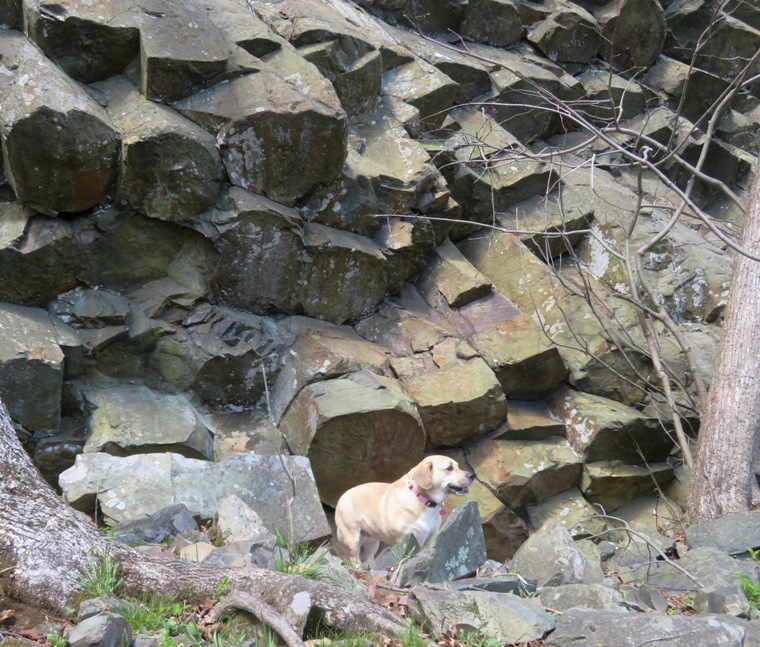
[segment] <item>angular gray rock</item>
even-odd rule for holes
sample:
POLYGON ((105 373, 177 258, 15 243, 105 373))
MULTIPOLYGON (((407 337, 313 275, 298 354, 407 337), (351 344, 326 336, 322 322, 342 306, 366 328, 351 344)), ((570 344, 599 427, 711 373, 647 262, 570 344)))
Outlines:
POLYGON ((11 417, 28 431, 48 434, 58 429, 61 412, 61 399, 64 365, 64 347, 79 347, 80 341, 76 332, 57 318, 51 316, 44 310, 5 303, 0 303, 0 396, 7 404, 11 417))
POLYGON ((469 634, 481 635, 485 634, 503 643, 521 643, 539 640, 555 627, 555 619, 545 612, 538 598, 525 598, 509 593, 497 593, 482 591, 452 591, 427 589, 423 585, 412 588, 410 607, 413 615, 432 635, 442 635, 453 627, 457 630, 459 636, 465 637, 469 634))
POLYGON ((517 570, 522 576, 537 580, 538 587, 550 587, 583 583, 586 565, 584 554, 578 549, 572 537, 559 521, 550 519, 523 544, 515 554, 511 562, 511 567, 517 570))
POLYGON ((442 527, 418 553, 400 563, 394 575, 394 582, 400 586, 407 587, 426 582, 448 582, 473 575, 486 560, 486 547, 477 503, 470 501, 463 505, 456 507, 442 527))
POLYGON ((132 642, 132 632, 129 624, 123 616, 116 613, 106 612, 88 618, 72 627, 67 634, 67 643, 73 647, 90 647, 94 645, 101 647, 121 647, 132 642))
POLYGON ((344 491, 358 484, 371 481, 393 482, 422 460, 425 443, 425 434, 417 409, 396 380, 361 371, 347 376, 311 384, 302 389, 280 421, 281 426, 293 454, 310 457, 322 501, 333 506, 344 491))
POLYGON ((198 526, 190 510, 183 504, 175 504, 162 509, 144 518, 119 524, 116 529, 115 536, 118 541, 131 544, 147 543, 158 544, 189 531, 198 531, 198 526))
POLYGON ((718 548, 732 555, 742 555, 760 547, 760 512, 752 511, 744 513, 730 514, 713 520, 690 526, 686 528, 686 540, 690 548, 711 547, 718 548))
POLYGON ((240 188, 232 186, 212 210, 203 215, 195 227, 212 240, 219 255, 213 278, 214 290, 223 304, 258 314, 265 314, 273 310, 289 312, 295 309, 294 283, 292 278, 300 272, 303 249, 301 217, 296 210, 240 188))
POLYGON ((756 641, 756 633, 748 623, 730 618, 675 616, 578 609, 570 609, 558 618, 556 630, 546 638, 546 647, 562 647, 600 644, 611 647, 643 647, 657 641, 672 647, 689 647, 697 643, 717 647, 741 647, 747 644, 744 639, 756 641))
POLYGON ((672 449, 674 442, 671 434, 661 419, 644 416, 638 411, 609 399, 582 393, 565 387, 554 392, 548 400, 551 412, 565 424, 568 439, 575 450, 588 462, 615 460, 633 464, 642 464, 665 461, 672 449))
POLYGON ((513 509, 532 503, 540 502, 578 485, 581 477, 582 463, 581 459, 565 440, 549 439, 542 441, 519 441, 487 440, 472 447, 468 453, 468 459, 478 479, 491 488, 501 501, 513 509))
POLYGON ((115 77, 96 86, 105 99, 107 112, 122 135, 121 170, 119 180, 119 197, 140 213, 164 220, 182 222, 191 222, 215 203, 219 195, 222 176, 222 166, 214 136, 170 109, 147 99, 132 85, 122 77, 115 77))
POLYGON ((299 485, 292 506, 293 517, 300 520, 294 529, 294 541, 301 542, 325 538, 330 532, 318 495, 309 461, 301 456, 259 456, 245 453, 231 454, 218 463, 190 459, 171 453, 134 455, 123 458, 101 453, 79 455, 74 466, 62 474, 59 481, 65 498, 75 508, 91 512, 97 500, 105 517, 120 521, 142 518, 170 505, 182 503, 205 519, 211 518, 224 497, 235 494, 258 513, 267 528, 288 534, 288 500, 291 496, 292 483, 281 463, 282 459, 299 485))
POLYGON ((120 386, 112 388, 99 390, 87 396, 93 411, 90 418, 88 436, 84 448, 85 452, 104 452, 117 456, 125 456, 136 453, 173 452, 191 458, 211 460, 213 456, 213 440, 211 432, 197 409, 182 395, 161 394, 142 386, 120 386))
POLYGON ((4 96, 0 124, 5 172, 9 183, 19 201, 43 213, 54 215, 60 212, 79 212, 94 206, 103 200, 116 179, 121 137, 103 108, 47 58, 20 33, 0 27, 0 53, 6 73, 0 75, 0 95, 4 96))
POLYGON ((304 227, 304 244, 307 260, 304 264, 300 280, 296 289, 296 299, 306 315, 338 323, 357 318, 367 312, 381 301, 387 289, 386 259, 379 247, 373 240, 348 232, 315 223, 307 223, 304 227))
POLYGON ((69 0, 53 1, 33 0, 24 4, 24 30, 28 38, 71 77, 83 83, 99 81, 120 73, 138 55, 140 39, 138 10, 134 3, 118 0, 102 0, 97 3, 82 3, 69 0))
POLYGON ((262 71, 216 85, 177 103, 176 107, 181 113, 216 135, 230 182, 235 186, 266 195, 273 200, 290 205, 319 186, 331 182, 340 174, 347 152, 347 132, 346 115, 342 110, 304 95, 276 74, 262 71))

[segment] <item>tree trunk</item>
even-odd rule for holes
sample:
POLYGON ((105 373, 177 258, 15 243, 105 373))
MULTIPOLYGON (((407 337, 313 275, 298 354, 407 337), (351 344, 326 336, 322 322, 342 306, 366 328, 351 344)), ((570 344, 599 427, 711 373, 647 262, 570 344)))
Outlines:
MULTIPOLYGON (((108 544, 92 522, 66 505, 41 477, 17 439, 5 406, 0 401, 0 593, 60 613, 82 593, 72 576, 89 570, 88 553, 102 554, 108 544)), ((311 612, 327 626, 392 636, 401 634, 404 626, 400 618, 383 608, 332 586, 300 577, 251 567, 239 568, 199 564, 147 555, 117 542, 111 546, 111 556, 119 562, 125 595, 168 594, 189 600, 211 597, 222 579, 229 578, 229 590, 241 591, 254 596, 280 610, 287 609, 296 593, 308 592, 311 602, 311 612)))
MULTIPOLYGON (((700 426, 697 454, 690 484, 688 520, 694 524, 727 514, 748 511, 757 488, 754 468, 760 421, 760 304, 760 263, 737 253, 734 265, 722 336, 708 397, 705 414, 700 426)), ((750 193, 749 208, 741 242, 742 249, 754 254, 760 253, 760 164, 750 193)))

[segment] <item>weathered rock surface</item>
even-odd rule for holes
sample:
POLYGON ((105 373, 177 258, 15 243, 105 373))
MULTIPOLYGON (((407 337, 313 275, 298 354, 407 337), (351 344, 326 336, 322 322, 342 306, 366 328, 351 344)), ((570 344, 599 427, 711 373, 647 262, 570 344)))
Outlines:
POLYGON ((5 73, 0 75, 0 93, 4 98, 0 122, 0 130, 6 177, 19 201, 43 213, 54 215, 60 212, 80 212, 103 201, 116 179, 121 137, 103 108, 49 60, 20 33, 0 27, 0 52, 5 73))
POLYGON ((144 387, 123 386, 96 391, 87 398, 94 409, 90 419, 88 436, 84 448, 84 452, 104 452, 117 456, 164 451, 176 453, 192 458, 211 460, 213 456, 213 441, 211 433, 199 413, 184 396, 159 394, 144 387))
POLYGON ((343 377, 310 384, 301 390, 280 422, 293 454, 309 457, 322 500, 333 506, 343 492, 357 484, 369 481, 393 481, 422 460, 425 443, 425 432, 415 406, 395 380, 364 371, 343 377), (394 448, 392 454, 386 450, 390 447, 394 448))
MULTIPOLYGON (((266 526, 274 531, 288 529, 287 501, 291 496, 291 482, 282 467, 281 457, 245 454, 231 454, 218 463, 197 460, 170 453, 134 455, 122 458, 102 453, 88 453, 79 456, 75 465, 61 475, 60 484, 67 502, 78 509, 90 512, 95 501, 99 501, 105 515, 117 521, 142 518, 172 504, 183 503, 203 518, 211 518, 224 497, 235 494, 255 510, 266 526)), ((297 456, 283 458, 299 484, 292 506, 292 513, 299 521, 295 536, 297 542, 323 538, 329 534, 329 528, 320 504, 310 465, 307 459, 297 456)))
POLYGON ((290 205, 321 184, 328 183, 338 176, 346 156, 347 123, 345 113, 335 107, 308 97, 277 75, 265 70, 214 86, 177 103, 176 107, 184 115, 215 134, 219 141, 222 158, 230 181, 233 185, 258 193, 263 193, 274 200, 290 205))
POLYGON ((62 347, 76 347, 80 343, 76 332, 59 320, 40 309, 4 304, 0 304, 0 393, 14 419, 29 431, 50 433, 59 427, 61 411, 61 394, 64 366, 64 352, 62 347))

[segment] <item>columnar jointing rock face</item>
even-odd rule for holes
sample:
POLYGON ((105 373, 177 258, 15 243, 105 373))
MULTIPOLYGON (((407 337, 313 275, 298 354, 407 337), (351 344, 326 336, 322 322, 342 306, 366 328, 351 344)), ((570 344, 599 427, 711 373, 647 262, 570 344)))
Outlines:
POLYGON ((4 164, 8 180, 20 200, 44 213, 77 212, 93 206, 101 201, 116 178, 120 149, 120 135, 103 109, 85 91, 70 80, 21 34, 0 28, 0 94, 3 98, 3 108, 0 114, 4 164))

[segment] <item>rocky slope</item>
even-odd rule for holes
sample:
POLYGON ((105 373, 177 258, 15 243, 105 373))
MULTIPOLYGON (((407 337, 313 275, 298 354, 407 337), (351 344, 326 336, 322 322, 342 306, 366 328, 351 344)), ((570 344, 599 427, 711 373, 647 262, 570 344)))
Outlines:
POLYGON ((708 384, 730 277, 732 230, 742 222, 741 200, 760 143, 758 83, 741 86, 727 109, 713 107, 735 81, 759 71, 760 13, 751 3, 729 2, 691 68, 694 45, 713 12, 708 1, 615 0, 611 2, 500 0, 384 2, 329 0, 106 0, 96 3, 0 0, 0 130, 3 164, 0 197, 0 393, 38 466, 76 507, 124 522, 179 502, 208 516, 232 492, 255 508, 270 529, 283 529, 290 484, 276 456, 283 451, 298 478, 299 540, 324 537, 329 530, 320 502, 331 506, 346 488, 365 480, 393 480, 431 451, 452 453, 478 475, 469 497, 478 502, 490 557, 503 561, 551 516, 571 529, 599 505, 609 513, 653 491, 653 478, 679 502, 682 486, 669 415, 663 406, 621 255, 669 228, 643 255, 643 273, 694 352, 690 362, 672 336, 657 330, 687 422, 696 423, 688 398, 696 389, 695 370, 708 384), (671 141, 676 151, 639 175, 625 152, 646 156, 671 141), (685 217, 668 225, 686 195, 685 217), (613 124, 616 134, 584 141, 613 124))

